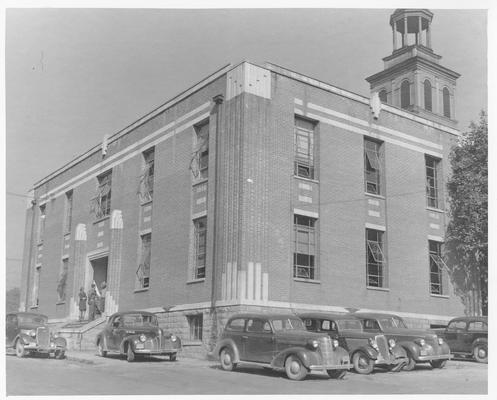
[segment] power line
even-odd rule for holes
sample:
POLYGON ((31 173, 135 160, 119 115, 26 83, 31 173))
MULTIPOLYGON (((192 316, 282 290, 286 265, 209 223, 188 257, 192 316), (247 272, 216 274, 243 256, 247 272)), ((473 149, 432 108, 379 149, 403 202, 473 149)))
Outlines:
POLYGON ((20 197, 32 199, 34 197, 23 194, 7 191, 6 190, 6 194, 9 195, 17 197, 20 197))

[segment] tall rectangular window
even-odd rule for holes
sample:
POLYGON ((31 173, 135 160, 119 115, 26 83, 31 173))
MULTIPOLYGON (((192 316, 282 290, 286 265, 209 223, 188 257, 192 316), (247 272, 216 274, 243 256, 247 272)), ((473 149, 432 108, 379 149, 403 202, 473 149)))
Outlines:
POLYGON ((35 268, 34 274, 32 291, 31 304, 32 307, 38 307, 39 305, 39 290, 41 271, 41 265, 37 265, 35 268))
POLYGON ((430 240, 429 243, 430 283, 430 293, 433 294, 443 295, 446 289, 445 287, 445 274, 444 270, 447 268, 445 263, 442 258, 442 243, 430 240))
POLYGON ((315 178, 314 140, 315 124, 307 120, 295 116, 294 135, 295 164, 294 171, 294 175, 311 179, 315 178))
POLYGON ((141 235, 140 261, 138 268, 136 272, 137 280, 137 289, 143 289, 150 287, 150 274, 151 252, 151 233, 141 235))
POLYGON ((294 217, 294 246, 293 269, 293 276, 296 278, 313 279, 317 279, 316 266, 316 228, 315 230, 317 220, 314 218, 295 214, 294 217))
POLYGON ((190 340, 195 341, 200 341, 202 340, 203 322, 203 314, 195 314, 197 315, 193 315, 187 316, 188 321, 190 330, 190 340))
POLYGON ((91 210, 95 215, 97 219, 102 218, 110 214, 111 206, 111 191, 112 175, 112 171, 109 171, 97 177, 98 183, 97 193, 95 197, 91 200, 91 210))
POLYGON ((58 302, 64 302, 66 299, 66 291, 68 274, 69 266, 69 259, 65 257, 62 261, 61 269, 59 275, 57 286, 58 302))
POLYGON ((202 217, 193 221, 194 225, 195 252, 194 263, 194 279, 198 279, 205 278, 206 254, 207 227, 207 217, 202 217))
POLYGON ((64 233, 68 233, 71 232, 72 226, 72 222, 73 200, 73 190, 66 192, 65 203, 64 224, 64 233))
POLYGON ((39 208, 39 212, 38 231, 38 243, 39 243, 43 242, 45 230, 46 218, 46 205, 41 205, 39 208))
POLYGON ((140 183, 139 194, 141 202, 146 202, 151 201, 153 197, 154 181, 154 169, 155 149, 153 148, 142 153, 143 157, 144 166, 143 167, 143 172, 140 178, 140 183))
POLYGON ((196 179, 208 179, 209 146, 209 123, 207 122, 195 127, 196 137, 196 143, 193 154, 193 157, 191 161, 191 169, 193 174, 196 179))
POLYGON ((439 186, 438 178, 440 165, 440 160, 429 156, 425 156, 426 180, 426 184, 427 206, 435 208, 439 208, 439 186))
POLYGON ((383 249, 383 232, 381 231, 370 229, 366 229, 366 278, 367 286, 374 287, 385 287, 385 278, 386 260, 383 249))
POLYGON ((368 139, 364 139, 364 171, 365 189, 366 193, 381 195, 381 187, 380 183, 382 171, 382 162, 381 143, 368 139))

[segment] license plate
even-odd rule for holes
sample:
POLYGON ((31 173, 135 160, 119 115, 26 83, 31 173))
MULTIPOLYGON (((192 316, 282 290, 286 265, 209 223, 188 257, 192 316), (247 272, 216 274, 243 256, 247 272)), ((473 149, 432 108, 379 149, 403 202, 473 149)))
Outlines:
POLYGON ((421 350, 420 353, 421 356, 426 356, 427 355, 427 351, 425 350, 421 350))
POLYGON ((136 344, 136 348, 139 349, 144 349, 144 344, 136 344))

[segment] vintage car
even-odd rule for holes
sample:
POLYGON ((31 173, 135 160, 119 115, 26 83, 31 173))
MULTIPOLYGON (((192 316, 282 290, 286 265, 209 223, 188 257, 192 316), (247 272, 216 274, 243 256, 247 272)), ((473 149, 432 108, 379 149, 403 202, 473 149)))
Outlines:
POLYGON ((352 313, 353 316, 361 321, 365 332, 377 334, 382 333, 389 339, 391 338, 395 339, 397 343, 405 349, 408 357, 408 362, 404 365, 403 369, 409 371, 414 369, 416 363, 424 363, 429 362, 433 368, 443 368, 448 360, 452 358, 449 346, 444 342, 443 338, 437 336, 435 332, 428 330, 412 329, 408 328, 402 318, 396 315, 383 313, 352 313))
POLYGON ((307 331, 301 319, 292 314, 245 313, 232 316, 228 321, 214 351, 215 355, 219 356, 222 368, 230 372, 239 364, 250 364, 278 370, 284 370, 289 379, 296 380, 303 380, 309 371, 317 370, 326 371, 330 377, 339 379, 343 377, 351 366, 347 351, 340 347, 337 340, 331 340, 328 335, 320 334, 307 331))
POLYGON ((465 356, 471 356, 477 361, 483 363, 488 363, 488 321, 487 317, 459 317, 451 320, 445 329, 437 329, 435 330, 438 335, 444 338, 450 347, 452 353, 456 355, 465 356))
POLYGON ((320 333, 326 333, 333 339, 338 339, 340 345, 348 351, 351 360, 355 371, 360 374, 368 374, 372 372, 375 366, 385 367, 392 371, 399 372, 408 361, 406 352, 401 346, 397 344, 393 338, 387 339, 383 334, 376 334, 364 331, 361 322, 357 319, 349 315, 326 313, 316 313, 302 313, 298 315, 302 319, 307 330, 320 333))
POLYGON ((10 313, 6 315, 6 347, 15 349, 15 352, 18 357, 23 357, 29 354, 40 354, 53 355, 58 359, 64 358, 67 344, 65 339, 50 331, 47 325, 48 321, 47 316, 37 313, 18 312, 14 313, 10 313))
POLYGON ((136 356, 168 355, 171 361, 175 361, 178 353, 181 349, 181 339, 173 334, 164 332, 162 328, 159 327, 156 315, 152 313, 141 311, 128 311, 126 312, 119 312, 110 316, 105 327, 96 337, 96 345, 98 350, 98 354, 102 357, 106 357, 108 353, 117 353, 125 356, 129 362, 134 361, 136 356))

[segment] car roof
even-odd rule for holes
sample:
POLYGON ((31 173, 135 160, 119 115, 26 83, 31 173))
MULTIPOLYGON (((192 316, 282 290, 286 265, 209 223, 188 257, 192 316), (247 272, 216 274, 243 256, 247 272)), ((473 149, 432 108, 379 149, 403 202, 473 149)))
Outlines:
POLYGON ((468 322, 475 321, 488 322, 488 317, 482 316, 465 316, 463 317, 457 317, 452 319, 449 323, 455 321, 461 321, 468 322))
POLYGON ((247 312, 245 313, 241 313, 235 314, 228 319, 231 320, 237 318, 264 318, 268 319, 286 317, 293 317, 291 318, 299 317, 295 314, 289 313, 263 313, 251 312, 247 312))
POLYGON ((136 311, 125 311, 117 312, 110 316, 110 318, 115 318, 113 317, 119 316, 133 314, 138 314, 154 316, 156 314, 146 311, 134 310, 136 311))
POLYGON ((332 313, 320 312, 301 312, 303 313, 298 313, 299 318, 314 318, 318 319, 318 318, 339 319, 345 319, 354 320, 356 319, 353 315, 349 314, 332 313))
POLYGON ((383 318, 396 317, 400 318, 400 317, 394 314, 387 313, 367 312, 359 312, 357 313, 351 313, 350 315, 357 318, 367 318, 376 319, 383 318))

